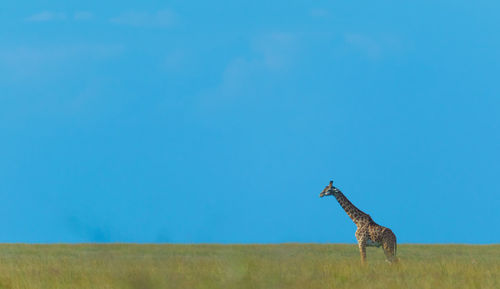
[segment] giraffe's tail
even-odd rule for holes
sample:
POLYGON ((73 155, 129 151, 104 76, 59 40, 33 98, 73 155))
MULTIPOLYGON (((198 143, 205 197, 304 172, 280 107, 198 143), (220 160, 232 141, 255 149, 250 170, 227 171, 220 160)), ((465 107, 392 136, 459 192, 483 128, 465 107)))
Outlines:
POLYGON ((394 256, 398 255, 397 254, 397 241, 395 237, 394 251, 394 256))
POLYGON ((393 259, 394 257, 394 262, 397 263, 399 262, 399 258, 397 256, 397 242, 395 234, 394 237, 394 255, 393 259))

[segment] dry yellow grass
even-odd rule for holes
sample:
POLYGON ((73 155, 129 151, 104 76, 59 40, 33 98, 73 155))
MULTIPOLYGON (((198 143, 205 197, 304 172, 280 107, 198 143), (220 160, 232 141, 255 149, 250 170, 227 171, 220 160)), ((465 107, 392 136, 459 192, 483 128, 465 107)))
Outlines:
POLYGON ((73 288, 124 288, 143 289, 156 288, 184 288, 188 289, 207 288, 323 288, 440 288, 500 288, 500 245, 482 246, 452 245, 400 245, 397 250, 402 262, 396 266, 387 264, 380 249, 370 248, 368 252, 368 266, 360 266, 357 247, 352 245, 287 244, 275 245, 145 245, 123 244, 101 245, 0 245, 0 288, 73 288))

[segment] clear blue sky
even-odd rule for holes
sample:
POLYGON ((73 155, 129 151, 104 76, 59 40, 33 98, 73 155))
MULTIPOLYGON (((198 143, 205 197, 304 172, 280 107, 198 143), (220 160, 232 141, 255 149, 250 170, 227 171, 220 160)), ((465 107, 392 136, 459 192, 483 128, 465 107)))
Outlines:
POLYGON ((178 242, 187 243, 354 242, 355 227, 333 198, 319 199, 319 194, 330 179, 361 209, 369 213, 378 223, 390 227, 403 243, 500 243, 500 179, 500 26, 498 1, 317 1, 139 1, 51 1, 6 1, 0 11, 0 242, 178 242))

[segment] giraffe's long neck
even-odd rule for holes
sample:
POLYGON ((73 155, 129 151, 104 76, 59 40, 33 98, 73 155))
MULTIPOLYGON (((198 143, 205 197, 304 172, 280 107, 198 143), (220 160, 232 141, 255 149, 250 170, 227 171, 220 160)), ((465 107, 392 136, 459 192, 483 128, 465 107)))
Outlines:
POLYGON ((337 190, 334 194, 335 198, 336 198, 340 205, 345 211, 349 217, 353 220, 354 223, 358 226, 367 222, 372 221, 371 217, 367 214, 363 212, 351 203, 343 193, 339 190, 337 190))

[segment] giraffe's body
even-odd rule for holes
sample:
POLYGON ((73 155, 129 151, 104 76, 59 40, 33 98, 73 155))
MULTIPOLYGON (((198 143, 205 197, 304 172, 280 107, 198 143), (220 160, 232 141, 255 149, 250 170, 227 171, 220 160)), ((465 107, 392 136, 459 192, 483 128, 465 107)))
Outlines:
POLYGON ((388 228, 381 226, 374 222, 370 216, 360 210, 350 202, 340 190, 333 186, 333 182, 331 182, 323 191, 320 195, 320 197, 331 195, 335 197, 341 206, 357 226, 355 236, 358 242, 362 263, 366 263, 366 247, 369 246, 382 247, 388 261, 393 262, 397 261, 396 254, 396 248, 397 246, 395 234, 388 228))

